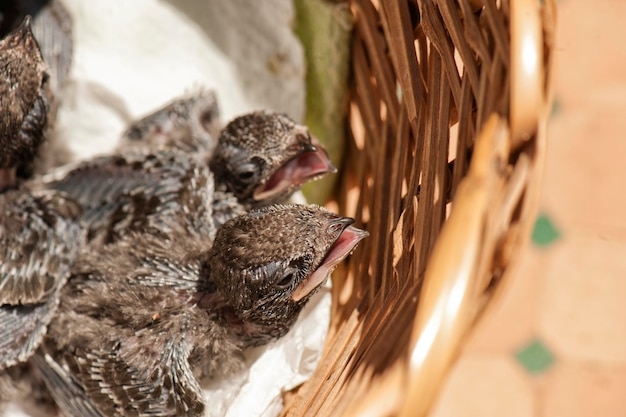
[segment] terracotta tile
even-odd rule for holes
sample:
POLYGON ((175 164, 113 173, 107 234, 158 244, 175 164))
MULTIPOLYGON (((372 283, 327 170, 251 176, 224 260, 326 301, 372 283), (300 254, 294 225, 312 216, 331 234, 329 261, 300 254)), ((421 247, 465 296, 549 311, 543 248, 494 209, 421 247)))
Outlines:
POLYGON ((601 106, 589 111, 576 110, 556 117, 550 124, 547 148, 547 154, 542 193, 542 206, 559 224, 563 230, 579 230, 598 236, 605 236, 626 241, 626 218, 623 214, 623 209, 626 205, 626 193, 621 192, 624 180, 623 157, 626 153, 626 141, 619 140, 615 132, 626 132, 626 121, 622 109, 626 107, 626 88, 622 108, 612 106, 601 106))
POLYGON ((582 360, 594 360, 599 362, 626 361, 626 327, 620 317, 626 316, 626 252, 626 243, 590 238, 579 235, 570 235, 565 239, 561 239, 551 250, 540 295, 538 310, 538 328, 540 337, 558 358, 574 358, 582 360))
POLYGON ((546 380, 542 390, 542 399, 540 406, 540 415, 547 417, 587 417, 591 416, 614 417, 623 417, 626 413, 626 366, 603 366, 596 364, 568 363, 562 363, 555 367, 546 380))
POLYGON ((532 248, 528 247, 502 283, 503 287, 498 289, 498 293, 476 325, 469 336, 465 348, 466 352, 497 353, 511 354, 532 339, 536 325, 535 320, 536 303, 542 271, 543 258, 540 252, 532 248))
POLYGON ((462 356, 454 367, 429 417, 527 417, 534 416, 535 404, 531 379, 525 375, 523 370, 508 356, 476 355, 468 354, 462 356))
POLYGON ((624 81, 626 77, 623 70, 626 66, 626 48, 624 48, 624 29, 623 18, 626 14, 626 3, 621 0, 602 0, 591 3, 583 1, 559 1, 556 31, 556 47, 554 51, 557 75, 554 80, 557 93, 567 105, 584 105, 605 93, 624 102, 624 96, 617 94, 616 88, 626 88, 624 81))
POLYGON ((594 2, 592 7, 588 2, 570 0, 559 3, 556 45, 554 52, 556 73, 554 77, 555 91, 560 110, 551 121, 548 133, 547 155, 543 199, 546 208, 559 219, 563 227, 626 241, 626 218, 623 214, 623 208, 626 204, 626 193, 622 193, 624 173, 622 160, 626 150, 626 142, 619 139, 620 132, 626 131, 626 118, 622 115, 626 104, 626 52, 624 45, 624 26, 622 16, 626 15, 626 2, 618 0, 594 2))

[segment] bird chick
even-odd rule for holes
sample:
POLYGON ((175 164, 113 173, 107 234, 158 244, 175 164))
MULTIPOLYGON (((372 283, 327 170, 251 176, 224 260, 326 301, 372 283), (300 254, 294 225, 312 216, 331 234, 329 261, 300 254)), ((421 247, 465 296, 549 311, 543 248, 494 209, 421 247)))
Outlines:
POLYGON ((0 41, 0 126, 0 191, 15 185, 17 171, 28 171, 40 145, 44 139, 50 105, 49 74, 38 45, 30 26, 30 17, 26 17, 21 25, 0 41))
POLYGON ((112 243, 133 232, 146 232, 166 238, 175 227, 184 228, 187 233, 195 234, 212 240, 217 228, 227 220, 244 213, 243 207, 228 193, 215 192, 213 175, 207 167, 188 154, 175 149, 165 149, 150 153, 127 153, 123 155, 103 156, 59 170, 43 178, 43 182, 34 182, 28 185, 35 189, 50 189, 65 192, 79 203, 83 209, 81 220, 87 231, 87 241, 93 245, 104 245, 112 243))
POLYGON ((257 208, 285 201, 306 182, 319 178, 337 170, 330 161, 326 152, 316 138, 312 136, 306 127, 295 123, 287 115, 266 111, 259 111, 240 116, 231 121, 221 133, 217 147, 209 163, 211 169, 225 189, 233 193, 246 208, 257 208))
POLYGON ((366 233, 351 226, 354 220, 338 216, 318 206, 271 206, 230 220, 219 229, 212 245, 199 239, 175 239, 176 244, 144 235, 138 235, 110 246, 97 256, 88 254, 78 263, 63 295, 59 313, 53 320, 45 343, 32 360, 63 413, 68 416, 95 416, 202 415, 206 405, 198 381, 208 376, 215 376, 241 368, 241 351, 247 347, 261 345, 285 334, 293 324, 305 304, 335 266, 349 254, 366 233))
POLYGON ((0 36, 4 37, 9 32, 20 24, 27 15, 32 16, 31 27, 34 35, 38 42, 41 52, 50 74, 50 86, 54 95, 65 83, 71 66, 73 46, 72 28, 73 24, 71 16, 65 7, 62 0, 3 0, 0 4, 0 36))
POLYGON ((10 190, 0 196, 0 370, 26 360, 38 346, 46 331, 46 327, 54 313, 59 301, 59 290, 69 277, 71 264, 77 255, 83 239, 82 230, 78 222, 80 215, 80 206, 59 193, 50 191, 30 192, 23 190, 10 190))
POLYGON ((150 150, 155 151, 164 147, 172 147, 185 152, 193 153, 202 158, 208 158, 216 146, 221 126, 219 118, 219 109, 216 97, 212 91, 200 90, 188 96, 173 101, 143 118, 131 124, 122 135, 117 148, 117 152, 150 150))
POLYGON ((79 206, 62 193, 46 190, 32 191, 17 187, 16 175, 28 173, 47 130, 51 98, 48 83, 48 71, 30 27, 30 17, 26 17, 21 25, 0 42, 0 144, 0 234, 0 371, 27 360, 43 338, 47 326, 57 307, 60 289, 68 278, 71 265, 83 242, 82 230, 78 223, 81 211, 79 206))
MULTIPOLYGON (((109 244, 127 233, 151 226, 153 234, 158 227, 177 221, 186 223, 190 232, 197 230, 201 235, 213 237, 214 230, 227 220, 252 208, 288 198, 302 183, 334 170, 323 149, 314 145, 314 140, 305 127, 297 125, 285 116, 276 113, 256 112, 234 119, 222 132, 210 165, 214 174, 210 173, 205 163, 192 154, 173 147, 161 147, 150 152, 128 152, 111 156, 102 156, 57 171, 47 176, 35 188, 48 188, 66 192, 83 206, 83 220, 88 229, 88 241, 109 244), (211 214, 207 212, 210 204, 211 214)), ((167 120, 173 112, 166 109, 145 122, 167 120)), ((179 114, 184 114, 182 108, 192 108, 193 100, 189 99, 184 106, 180 101, 179 114)), ((199 101, 205 109, 207 100, 199 101)), ((149 147, 156 142, 148 140, 149 147)), ((165 139, 174 137, 167 133, 165 139)), ((158 124, 153 126, 156 133, 158 124)))
POLYGON ((185 152, 195 153, 199 158, 208 162, 216 177, 218 190, 232 192, 247 209, 256 208, 285 201, 306 182, 336 171, 320 143, 311 135, 306 127, 297 124, 286 115, 268 111, 261 111, 245 114, 232 120, 220 133, 219 110, 214 93, 201 91, 188 97, 176 100, 131 125, 122 136, 117 151, 121 152, 145 149, 154 151, 163 147, 173 147, 185 152))

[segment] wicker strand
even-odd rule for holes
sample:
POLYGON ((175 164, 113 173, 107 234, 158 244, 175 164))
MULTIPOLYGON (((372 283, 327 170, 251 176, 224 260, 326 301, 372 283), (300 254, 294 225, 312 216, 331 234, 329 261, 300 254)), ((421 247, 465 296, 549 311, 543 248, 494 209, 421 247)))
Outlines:
POLYGON ((550 80, 554 1, 548 0, 532 10, 533 28, 515 26, 520 0, 484 0, 348 0, 355 20, 352 60, 353 84, 348 116, 350 131, 338 202, 340 211, 355 218, 371 233, 345 265, 334 273, 331 327, 321 362, 314 376, 287 399, 284 416, 424 416, 432 404, 468 330, 485 309, 486 301, 502 287, 493 285, 505 278, 519 248, 527 241, 536 205, 544 151, 545 125, 551 95, 550 80), (522 125, 513 123, 514 112, 522 112, 516 66, 525 65, 513 40, 526 30, 534 35, 533 48, 536 55, 532 95, 540 100, 531 114, 522 114, 522 125))

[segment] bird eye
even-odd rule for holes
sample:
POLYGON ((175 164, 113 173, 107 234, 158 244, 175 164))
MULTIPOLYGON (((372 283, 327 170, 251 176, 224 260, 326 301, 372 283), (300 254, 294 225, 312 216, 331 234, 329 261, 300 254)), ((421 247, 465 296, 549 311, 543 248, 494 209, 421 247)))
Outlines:
POLYGON ((295 277, 295 272, 290 270, 291 271, 286 271, 286 272, 282 277, 275 285, 277 288, 282 289, 286 289, 290 287, 295 277))
POLYGON ((255 174, 251 171, 247 171, 239 174, 239 178, 245 180, 252 178, 252 176, 255 174))
POLYGON ((251 163, 247 163, 239 166, 238 165, 236 174, 238 179, 245 183, 250 182, 256 178, 257 172, 257 166, 251 163))

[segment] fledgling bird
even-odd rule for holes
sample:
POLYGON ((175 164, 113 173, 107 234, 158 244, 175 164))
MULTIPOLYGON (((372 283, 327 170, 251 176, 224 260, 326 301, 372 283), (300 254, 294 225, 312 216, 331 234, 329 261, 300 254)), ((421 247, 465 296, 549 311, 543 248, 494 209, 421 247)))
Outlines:
POLYGON ((48 74, 36 41, 30 29, 30 19, 28 16, 19 27, 0 42, 0 192, 0 253, 0 371, 26 360, 37 347, 57 306, 59 290, 69 276, 71 265, 82 243, 82 231, 79 225, 80 207, 66 196, 55 191, 31 191, 17 185, 16 172, 31 165, 43 140, 48 120, 49 103, 48 74))
MULTIPOLYGON (((88 241, 109 244, 126 234, 148 227, 155 233, 162 225, 177 222, 185 223, 189 232, 212 237, 215 230, 227 220, 243 213, 251 208, 286 199, 305 181, 335 171, 323 149, 312 144, 312 138, 305 127, 296 125, 284 116, 274 113, 257 112, 237 118, 222 131, 211 164, 212 175, 205 160, 192 153, 170 146, 159 147, 151 152, 125 152, 110 156, 103 156, 61 169, 45 177, 42 182, 34 183, 33 188, 47 188, 66 192, 83 206, 83 221, 88 230, 88 241), (210 204, 212 217, 206 215, 210 204)), ((151 120, 167 120, 172 113, 166 107, 151 120)), ((191 99, 186 105, 178 109, 193 107, 191 99)), ((148 140, 148 146, 153 145, 154 141, 148 140)))
POLYGON ((201 158, 209 158, 217 144, 219 133, 222 127, 220 123, 220 113, 215 93, 207 90, 199 90, 183 98, 176 99, 154 112, 131 124, 122 135, 117 147, 117 152, 122 154, 128 151, 158 150, 164 147, 176 148, 184 152, 192 153, 201 158))
POLYGON ((288 205, 268 207, 230 220, 219 229, 212 245, 200 239, 173 239, 169 241, 140 234, 107 247, 102 253, 87 255, 77 263, 72 277, 64 289, 59 312, 52 321, 46 340, 32 360, 61 410, 67 416, 131 416, 176 415, 201 416, 206 406, 198 380, 240 369, 243 349, 264 344, 287 333, 306 302, 339 262, 344 259, 367 233, 351 226, 354 221, 315 206, 288 205))
POLYGON ((37 42, 32 33, 30 26, 31 19, 27 16, 20 26, 0 41, 0 127, 0 191, 15 185, 17 175, 28 175, 32 169, 32 163, 40 145, 44 141, 50 106, 51 95, 49 85, 49 75, 37 42))
POLYGON ((123 135, 117 149, 119 153, 141 149, 154 151, 163 147, 171 147, 196 154, 201 160, 206 160, 216 177, 218 190, 232 192, 247 209, 256 208, 285 201, 305 183, 336 171, 318 140, 312 136, 306 127, 296 123, 284 114, 267 111, 259 111, 245 114, 234 119, 223 128, 220 134, 219 110, 214 92, 201 91, 177 100, 130 125, 123 135))
POLYGON ((28 170, 22 169, 20 173, 23 178, 28 178, 46 173, 53 168, 66 164, 73 160, 74 156, 63 131, 56 129, 57 114, 62 100, 58 100, 60 94, 66 86, 73 59, 73 45, 74 41, 73 30, 73 22, 70 14, 64 6, 64 0, 6 0, 2 3, 14 3, 17 8, 15 17, 31 15, 32 19, 31 25, 33 34, 37 40, 42 55, 48 69, 49 76, 49 85, 51 93, 50 108, 48 115, 48 124, 44 140, 37 155, 28 170))
POLYGON ((174 228, 182 228, 188 233, 212 240, 218 227, 229 219, 244 213, 244 209, 231 194, 215 191, 214 177, 207 166, 188 154, 175 149, 166 148, 150 153, 130 153, 97 157, 64 170, 59 170, 42 181, 29 184, 33 189, 52 189, 66 193, 81 205, 83 212, 81 220, 87 232, 87 243, 98 246, 111 244, 134 232, 146 232, 166 238, 174 228))
MULTIPOLYGON (((213 175, 205 165, 201 164, 189 155, 174 149, 163 149, 153 153, 128 153, 124 155, 103 156, 81 163, 57 180, 44 183, 43 188, 66 192, 83 207, 82 222, 87 232, 87 241, 93 245, 108 245, 134 232, 145 232, 166 237, 173 227, 182 227, 188 232, 212 239, 218 226, 226 220, 245 212, 232 196, 215 193, 213 175)), ((33 188, 41 188, 42 184, 35 184, 33 188)))
POLYGON ((71 16, 65 7, 62 0, 3 0, 0 4, 0 36, 3 37, 20 24, 26 16, 32 16, 31 27, 34 35, 38 42, 43 58, 47 65, 50 75, 50 86, 53 94, 57 93, 64 84, 69 72, 72 60, 73 44, 72 28, 73 24, 71 16))

